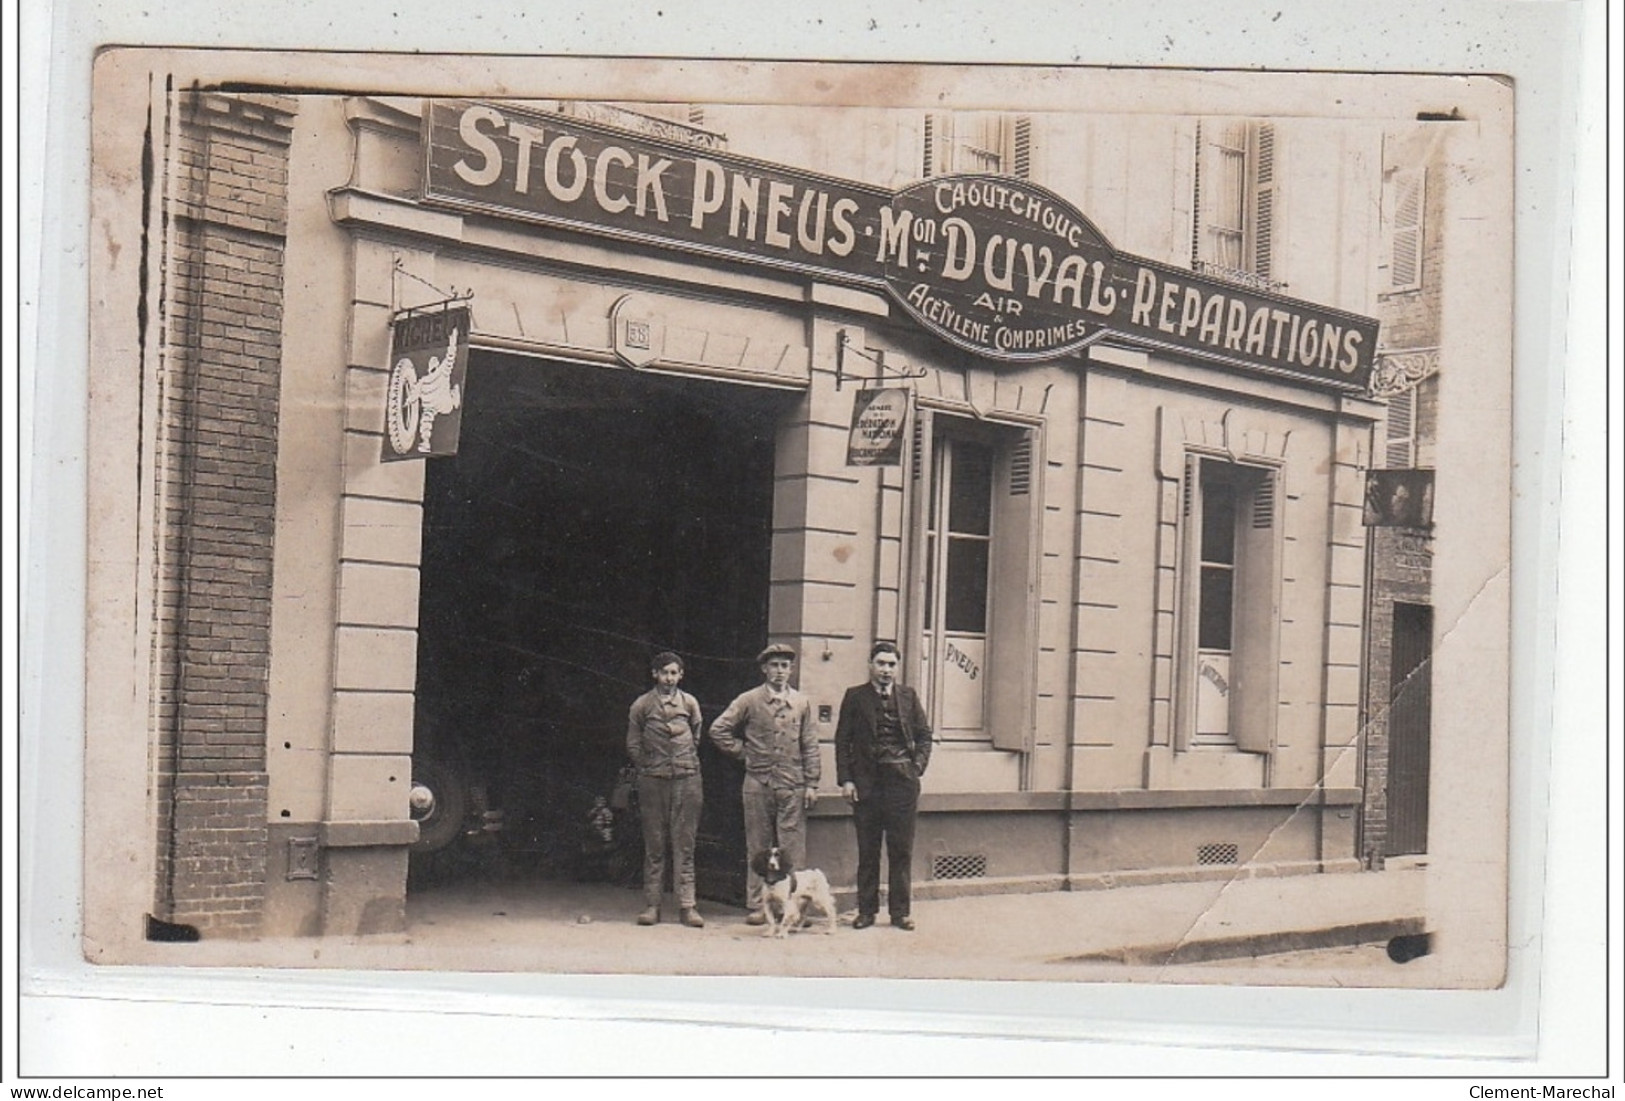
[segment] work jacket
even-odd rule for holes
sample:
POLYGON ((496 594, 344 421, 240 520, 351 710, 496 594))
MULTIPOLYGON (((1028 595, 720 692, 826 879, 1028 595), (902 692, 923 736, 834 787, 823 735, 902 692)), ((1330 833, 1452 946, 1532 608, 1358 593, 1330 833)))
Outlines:
POLYGON ((626 743, 627 754, 641 776, 667 778, 693 775, 699 772, 698 739, 701 728, 701 712, 695 697, 678 689, 668 701, 661 699, 657 690, 652 689, 634 701, 630 709, 626 743))
POLYGON ((821 773, 818 732, 811 703, 805 695, 789 687, 781 701, 775 701, 765 684, 739 695, 712 724, 709 735, 716 746, 729 757, 743 762, 749 775, 776 788, 817 788, 821 773))

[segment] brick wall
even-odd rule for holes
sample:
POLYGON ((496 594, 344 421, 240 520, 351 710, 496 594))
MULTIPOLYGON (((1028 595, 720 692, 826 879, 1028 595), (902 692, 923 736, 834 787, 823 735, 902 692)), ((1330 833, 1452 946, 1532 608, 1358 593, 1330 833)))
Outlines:
POLYGON ((1415 455, 1415 466, 1422 468, 1436 468, 1440 385, 1438 376, 1434 375, 1422 381, 1416 386, 1414 408, 1416 442, 1415 455))
POLYGON ((1387 798, 1389 749, 1388 712, 1393 686, 1392 681, 1395 603, 1431 604, 1431 537, 1417 530, 1395 528, 1373 528, 1371 538, 1373 562, 1372 593, 1368 614, 1364 797, 1362 844, 1364 854, 1387 855, 1388 825, 1387 798))
POLYGON ((197 927, 207 935, 253 935, 263 905, 267 848, 266 722, 281 346, 281 283, 286 230, 287 156, 293 101, 280 97, 182 93, 172 118, 165 248, 169 261, 160 300, 167 339, 163 368, 161 618, 157 660, 159 733, 154 770, 158 800, 157 916, 197 927))
MULTIPOLYGON (((1372 573, 1368 612, 1367 672, 1365 702, 1364 800, 1361 843, 1363 852, 1377 864, 1388 851, 1389 709, 1391 691, 1395 603, 1431 604, 1431 539, 1420 531, 1377 527, 1371 537, 1372 573)), ((1442 284, 1443 224, 1447 182, 1430 136, 1424 133, 1389 144, 1385 169, 1427 165, 1424 196, 1421 283, 1419 289, 1378 296, 1383 349, 1395 351, 1438 347, 1442 284)), ((1428 378, 1416 387, 1414 409, 1416 446, 1412 465, 1429 469, 1435 465, 1439 390, 1437 378, 1428 378)))

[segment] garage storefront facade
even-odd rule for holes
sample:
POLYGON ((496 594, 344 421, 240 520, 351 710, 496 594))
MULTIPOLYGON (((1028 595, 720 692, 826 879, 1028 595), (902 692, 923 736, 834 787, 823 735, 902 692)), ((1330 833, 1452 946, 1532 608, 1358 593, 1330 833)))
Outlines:
MULTIPOLYGON (((427 873, 575 875, 581 826, 616 785, 625 712, 656 649, 682 652, 707 722, 758 676, 751 658, 768 641, 789 643, 824 730, 824 792, 810 819, 809 859, 845 891, 856 877, 851 825, 833 782, 833 711, 878 639, 898 640, 939 742, 922 793, 915 870, 920 896, 1359 869, 1361 659, 1366 601, 1365 473, 1379 407, 1365 397, 1378 334, 1362 310, 1376 227, 1351 214, 1373 187, 1359 140, 1263 121, 962 116, 855 109, 797 165, 746 108, 681 122, 669 111, 565 103, 194 93, 154 99, 163 318, 148 338, 156 431, 140 457, 152 598, 152 916, 221 936, 386 933, 404 928, 410 886, 427 873), (438 853, 484 848, 498 863, 457 866, 438 853)), ((744 868, 735 777, 707 756, 702 891, 728 901, 744 868)))

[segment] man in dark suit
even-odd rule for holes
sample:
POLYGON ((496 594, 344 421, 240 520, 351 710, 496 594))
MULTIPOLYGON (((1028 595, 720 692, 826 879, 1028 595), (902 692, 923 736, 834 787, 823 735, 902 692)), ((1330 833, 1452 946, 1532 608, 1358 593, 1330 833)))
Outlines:
POLYGON ((928 764, 932 746, 930 724, 915 690, 896 681, 901 656, 896 644, 882 641, 872 646, 869 682, 848 689, 842 700, 835 740, 837 779, 845 799, 851 804, 858 843, 858 911, 853 928, 862 930, 874 924, 879 908, 880 852, 884 839, 888 869, 888 909, 893 926, 912 932, 916 926, 910 912, 912 848, 921 778, 928 764))

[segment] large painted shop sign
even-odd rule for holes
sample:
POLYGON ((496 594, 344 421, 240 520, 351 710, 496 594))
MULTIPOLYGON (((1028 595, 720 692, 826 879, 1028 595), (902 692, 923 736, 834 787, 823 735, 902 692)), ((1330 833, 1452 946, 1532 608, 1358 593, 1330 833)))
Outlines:
POLYGON ((1365 391, 1372 368, 1377 321, 1286 297, 1249 290, 1119 252, 1067 201, 1034 184, 1003 176, 947 176, 919 182, 897 192, 604 127, 559 114, 466 100, 433 100, 426 115, 423 201, 756 264, 765 264, 886 291, 921 325, 955 345, 991 359, 1025 363, 1055 358, 1110 333, 1263 372, 1299 378, 1338 390, 1365 391))

